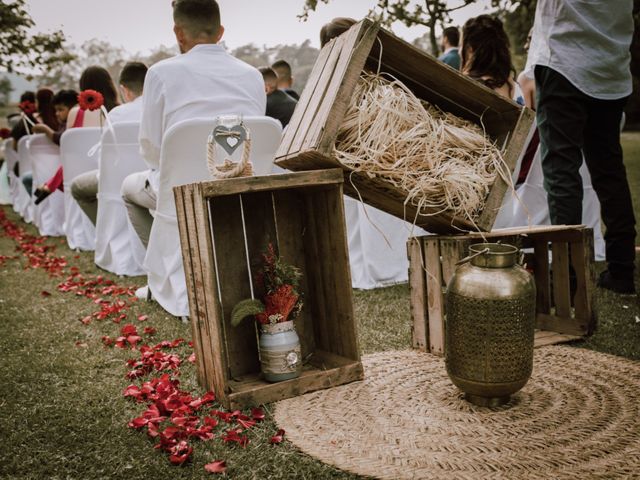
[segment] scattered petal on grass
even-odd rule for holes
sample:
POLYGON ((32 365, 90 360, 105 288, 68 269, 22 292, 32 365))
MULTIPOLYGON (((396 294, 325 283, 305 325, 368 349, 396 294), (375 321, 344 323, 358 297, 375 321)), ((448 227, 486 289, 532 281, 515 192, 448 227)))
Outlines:
POLYGON ((210 473, 224 473, 226 470, 226 462, 221 460, 217 460, 204 466, 205 470, 210 473))
POLYGON ((41 291, 40 295, 43 297, 47 297, 51 296, 51 293, 45 290, 41 291))
POLYGON ((76 341, 75 344, 76 347, 85 348, 89 347, 88 346, 87 343, 80 341, 76 341))
POLYGON ((144 328, 144 334, 149 335, 154 335, 157 331, 154 327, 150 327, 148 326, 144 328))
POLYGON ((196 363, 196 357, 195 353, 193 353, 188 357, 188 361, 191 363, 196 363))
POLYGON ((148 319, 148 315, 140 315, 137 317, 138 321, 142 322, 147 320, 148 319))
POLYGON ((79 321, 85 325, 87 325, 91 323, 91 316, 86 316, 79 321))
POLYGON ((278 444, 282 443, 283 439, 284 439, 285 431, 284 429, 279 429, 275 435, 271 437, 270 442, 270 444, 278 444))
POLYGON ((256 407, 257 408, 252 408, 251 413, 251 417, 256 421, 262 421, 265 419, 265 415, 264 411, 260 408, 256 407))

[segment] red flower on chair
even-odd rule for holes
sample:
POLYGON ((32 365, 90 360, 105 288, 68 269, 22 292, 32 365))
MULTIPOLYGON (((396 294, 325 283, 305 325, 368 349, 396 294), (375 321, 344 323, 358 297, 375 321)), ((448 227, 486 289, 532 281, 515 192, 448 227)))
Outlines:
POLYGON ((11 135, 11 131, 7 128, 1 128, 0 131, 0 139, 4 139, 2 140, 9 138, 11 135))
POLYGON ((78 102, 81 109, 91 111, 99 109, 104 103, 104 99, 103 95, 99 92, 91 89, 87 89, 79 93, 78 98, 78 102))
POLYGON ((21 111, 26 115, 30 115, 34 114, 37 110, 36 105, 35 103, 28 100, 25 100, 18 105, 21 111))

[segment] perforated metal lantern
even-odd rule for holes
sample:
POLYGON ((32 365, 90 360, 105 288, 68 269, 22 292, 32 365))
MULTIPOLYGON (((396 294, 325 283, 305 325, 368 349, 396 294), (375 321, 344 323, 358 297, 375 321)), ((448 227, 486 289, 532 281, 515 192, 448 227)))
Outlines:
POLYGON ((447 288, 446 299, 445 354, 447 372, 453 383, 465 393, 465 398, 476 405, 495 406, 508 402, 511 394, 515 393, 525 385, 532 373, 535 318, 535 284, 532 276, 518 264, 520 252, 516 247, 504 244, 482 243, 469 246, 470 254, 457 269, 447 288))

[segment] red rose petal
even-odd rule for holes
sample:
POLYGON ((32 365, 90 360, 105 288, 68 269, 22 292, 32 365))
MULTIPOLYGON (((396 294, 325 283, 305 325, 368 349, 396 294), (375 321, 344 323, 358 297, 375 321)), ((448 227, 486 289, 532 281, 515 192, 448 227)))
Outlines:
POLYGON ((137 317, 138 321, 142 322, 147 320, 148 319, 148 315, 140 315, 137 317))
POLYGON ((205 470, 210 473, 224 473, 226 470, 226 462, 222 460, 217 460, 204 466, 205 470))
POLYGON ((265 419, 265 415, 264 411, 260 408, 255 407, 257 408, 252 408, 251 412, 251 416, 256 422, 262 421, 265 419))
POLYGON ((47 297, 51 296, 51 293, 47 291, 43 290, 44 291, 41 291, 40 295, 43 297, 47 297))
POLYGON ((276 435, 272 436, 270 440, 270 444, 279 444, 283 441, 285 433, 285 429, 281 429, 277 431, 276 435))

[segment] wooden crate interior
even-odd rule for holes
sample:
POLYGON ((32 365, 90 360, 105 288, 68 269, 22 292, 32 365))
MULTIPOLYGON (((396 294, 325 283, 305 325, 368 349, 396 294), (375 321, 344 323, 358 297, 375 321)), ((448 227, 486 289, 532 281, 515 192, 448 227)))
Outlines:
MULTIPOLYGON (((230 179, 186 185, 174 188, 174 192, 190 309, 190 315, 199 381, 204 388, 214 390, 218 401, 227 408, 235 409, 267 403, 320 389, 336 386, 365 378, 360 358, 353 312, 343 201, 343 171, 333 170, 230 179), (230 324, 230 312, 239 300, 251 297, 253 275, 262 263, 261 258, 271 242, 284 260, 302 269, 301 289, 306 303, 295 323, 300 338, 304 367, 301 377, 276 383, 261 380, 256 325, 249 319, 235 329, 230 324)), ((260 298, 262 293, 256 289, 253 296, 260 298)))
MULTIPOLYGON (((527 266, 533 273, 536 285, 536 327, 540 332, 536 337, 537 345, 570 340, 590 334, 595 327, 595 317, 592 306, 592 295, 594 282, 593 261, 593 230, 580 226, 557 226, 492 232, 483 236, 490 242, 498 241, 516 246, 528 252, 525 256, 527 266)), ((473 233, 465 236, 428 236, 410 239, 408 246, 410 262, 411 309, 413 320, 413 347, 442 355, 444 349, 445 307, 444 292, 456 268, 455 263, 466 256, 470 245, 484 241, 480 234, 473 233)))
MULTIPOLYGON (((423 52, 365 19, 323 48, 281 143, 275 160, 280 166, 293 170, 305 170, 340 167, 339 162, 331 156, 343 118, 351 102, 356 85, 364 69, 390 75, 404 82, 419 98, 480 125, 504 152, 505 163, 513 170, 527 140, 534 115, 530 110, 522 107, 450 68, 423 52)), ((362 174, 345 172, 345 193, 401 218, 412 221, 417 213, 414 206, 404 205, 405 195, 379 179, 362 174)), ((418 219, 417 224, 433 233, 445 233, 455 231, 456 227, 465 230, 490 230, 507 188, 506 183, 498 176, 487 199, 485 210, 475 223, 443 213, 418 219)))

